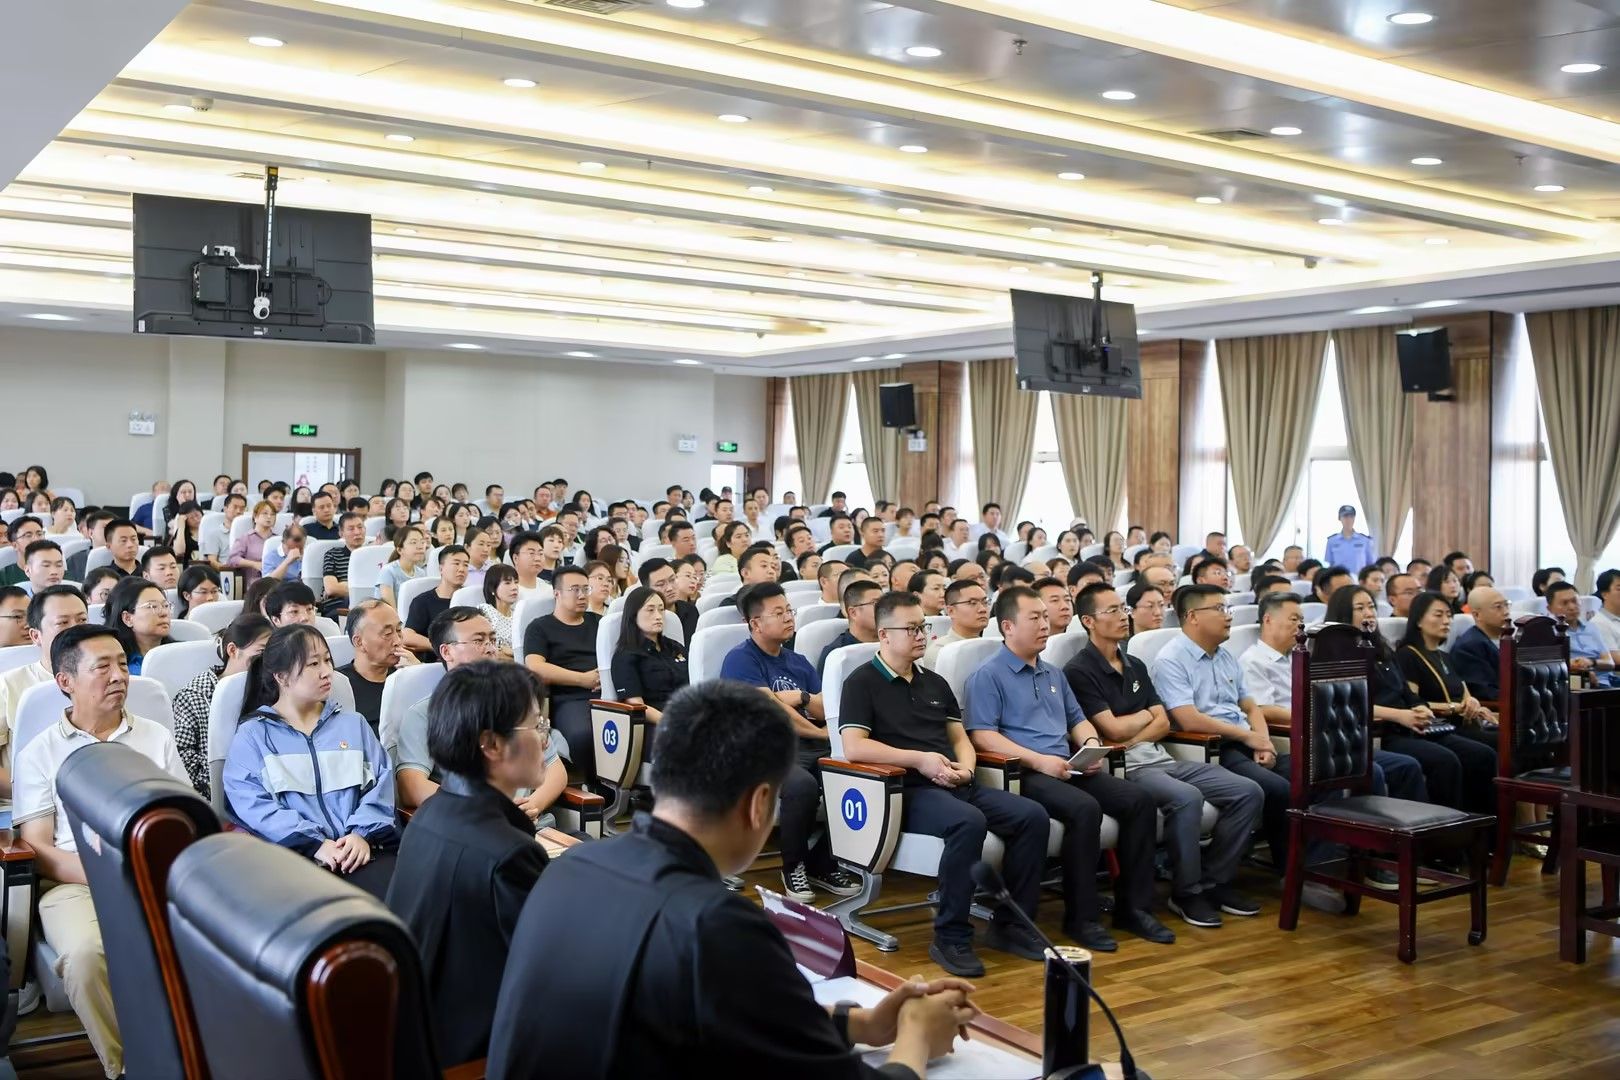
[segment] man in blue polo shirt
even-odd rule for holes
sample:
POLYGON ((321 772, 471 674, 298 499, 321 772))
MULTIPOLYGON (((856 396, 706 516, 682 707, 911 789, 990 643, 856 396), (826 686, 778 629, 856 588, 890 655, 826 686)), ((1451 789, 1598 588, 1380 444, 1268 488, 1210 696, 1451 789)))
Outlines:
POLYGON ((1096 885, 1102 815, 1107 814, 1119 824, 1116 851, 1120 872, 1115 884, 1114 926, 1158 943, 1173 943, 1175 935, 1152 915, 1156 806, 1150 794, 1140 786, 1108 774, 1099 760, 1079 774, 1068 766, 1076 747, 1102 743, 1061 672, 1039 657, 1049 638, 1049 619, 1039 594, 1027 586, 1017 585, 999 591, 993 614, 1003 634, 1004 647, 968 678, 966 727, 976 749, 1017 758, 1023 766, 1021 791, 1064 825, 1062 860, 1066 933, 1093 951, 1114 951, 1118 945, 1100 921, 1096 885))
POLYGON ((1619 657, 1608 648, 1608 643, 1596 628, 1583 620, 1578 590, 1571 582, 1559 581, 1547 587, 1546 594, 1548 615, 1565 620, 1570 648, 1570 672, 1587 676, 1599 687, 1612 687, 1617 685, 1615 671, 1619 657))
POLYGON ((829 752, 819 674, 807 658, 785 646, 795 633, 795 616, 781 585, 767 582, 750 586, 739 593, 739 603, 751 635, 734 648, 724 658, 719 676, 761 688, 787 711, 799 738, 798 764, 781 787, 779 820, 783 886, 787 894, 806 903, 815 899, 812 885, 841 896, 853 896, 860 892, 860 879, 834 862, 825 833, 811 846, 821 799, 818 761, 829 752))

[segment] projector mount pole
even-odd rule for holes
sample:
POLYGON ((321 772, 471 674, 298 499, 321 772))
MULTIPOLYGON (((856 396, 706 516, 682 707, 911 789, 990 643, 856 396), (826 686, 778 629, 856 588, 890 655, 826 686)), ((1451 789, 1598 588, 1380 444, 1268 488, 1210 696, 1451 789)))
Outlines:
POLYGON ((1101 272, 1094 271, 1091 275, 1091 282, 1093 290, 1093 299, 1090 340, 1094 346, 1101 345, 1105 346, 1110 343, 1105 336, 1103 317, 1103 303, 1102 296, 1103 276, 1101 272))
POLYGON ((266 196, 265 211, 266 222, 263 257, 261 261, 262 268, 256 276, 256 297, 254 305, 254 315, 261 319, 268 317, 270 304, 271 257, 273 248, 273 229, 276 192, 279 180, 279 166, 267 165, 265 185, 266 196))

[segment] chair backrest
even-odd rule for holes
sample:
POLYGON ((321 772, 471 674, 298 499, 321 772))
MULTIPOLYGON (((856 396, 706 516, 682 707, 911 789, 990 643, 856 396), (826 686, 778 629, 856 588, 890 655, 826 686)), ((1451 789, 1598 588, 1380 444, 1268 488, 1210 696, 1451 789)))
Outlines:
POLYGON ((1293 651, 1290 745, 1291 757, 1291 807, 1304 808, 1318 792, 1348 790, 1358 793, 1370 790, 1373 782, 1372 706, 1371 675, 1377 654, 1371 634, 1346 624, 1334 623, 1309 627, 1304 633, 1304 644, 1293 651))
POLYGON ((837 604, 814 602, 805 604, 795 609, 795 621, 798 628, 826 619, 840 618, 840 608, 837 604))
POLYGON ((1258 605, 1251 603, 1233 605, 1230 610, 1233 627, 1257 624, 1259 620, 1258 613, 1258 605))
MULTIPOLYGON (((616 651, 623 618, 622 609, 610 611, 599 620, 596 642, 597 664, 602 677, 598 699, 617 702, 616 689, 611 673, 613 657, 616 651)), ((671 611, 665 617, 666 627, 671 623, 679 623, 678 617, 671 611)))
POLYGON ((0 674, 9 671, 40 661, 41 656, 39 646, 28 644, 0 648, 0 674))
POLYGON ((700 631, 716 626, 739 625, 745 622, 742 612, 735 605, 723 607, 713 606, 701 612, 694 631, 700 631))
POLYGON ((53 680, 37 684, 24 690, 19 699, 13 720, 13 729, 11 741, 11 755, 14 763, 31 740, 61 718, 64 711, 69 705, 69 700, 53 680))
POLYGON ((368 544, 350 553, 347 583, 350 607, 359 602, 372 596, 382 570, 392 550, 392 544, 368 544))
POLYGON ((1179 628, 1163 627, 1159 629, 1143 631, 1131 637, 1126 646, 1127 652, 1151 668, 1159 652, 1182 632, 1179 628))
MULTIPOLYGON (((1103 553, 1104 547, 1103 543, 1094 543, 1081 547, 1079 554, 1081 560, 1087 560, 1103 553)), ((1180 560, 1177 561, 1179 566, 1180 560)))
POLYGON ((246 672, 221 677, 210 703, 206 749, 210 783, 210 802, 222 820, 228 820, 230 815, 222 784, 223 766, 230 744, 239 726, 247 676, 246 672))
POLYGON ((168 917, 168 872, 176 857, 195 840, 219 832, 219 818, 192 788, 128 746, 99 742, 76 751, 64 761, 56 777, 56 791, 73 832, 102 933, 109 979, 123 1043, 125 1071, 132 1076, 200 1076, 204 1055, 187 986, 179 974, 168 917))
MULTIPOLYGON (((1042 651, 1041 658, 1060 670, 1089 643, 1089 639, 1083 632, 1055 634, 1049 637, 1047 646, 1042 651)), ((1077 618, 1071 624, 1071 630, 1080 625, 1077 618)))
MULTIPOLYGON (((0 570, 11 566, 18 565, 19 561, 18 554, 14 547, 8 545, 0 549, 0 570)), ((12 513, 8 511, 6 513, 12 513)))
POLYGON ((418 701, 431 695, 446 673, 443 663, 433 662, 401 667, 389 674, 384 682, 380 705, 379 738, 391 757, 398 742, 398 731, 405 715, 418 701))
POLYGON ((306 539, 302 556, 300 576, 302 581, 312 589, 318 598, 324 595, 324 569, 326 554, 333 549, 345 546, 341 540, 328 540, 306 539))
POLYGON ((64 560, 70 559, 79 553, 90 549, 91 541, 87 538, 76 535, 48 537, 58 544, 61 549, 64 560))
POLYGON ((171 698, 196 677, 218 663, 217 643, 211 639, 178 641, 157 646, 144 658, 141 677, 153 679, 160 683, 171 698))
POLYGON ((713 519, 707 519, 691 523, 694 531, 694 532, 699 539, 711 537, 715 533, 718 523, 713 519))
POLYGON ((848 627, 848 620, 840 617, 815 620, 808 625, 801 625, 797 628, 793 648, 820 670, 820 655, 833 640, 840 636, 848 627))
POLYGON ((205 627, 212 633, 217 634, 242 614, 244 600, 220 600, 192 607, 188 613, 187 620, 205 627))
POLYGON ((936 661, 936 670, 949 684, 966 719, 967 705, 967 683, 970 676, 1002 648, 1002 641, 982 638, 946 644, 940 651, 936 661))
POLYGON ((1498 590, 1511 604, 1530 599, 1534 596, 1533 590, 1526 586, 1510 586, 1500 584, 1496 586, 1498 590))
POLYGON ((179 855, 170 873, 168 909, 180 970, 188 984, 210 1074, 216 1077, 343 1080, 382 1076, 419 1080, 439 1076, 418 949, 405 925, 378 900, 295 852, 241 833, 224 833, 199 839, 179 855))
POLYGON ((535 620, 553 611, 555 607, 555 595, 549 592, 541 596, 520 600, 515 606, 512 617, 514 660, 521 664, 524 660, 524 639, 528 625, 535 620))
POLYGON ((1517 616, 1527 614, 1546 614, 1547 606, 1545 597, 1531 596, 1526 599, 1514 602, 1512 606, 1512 615, 1517 616))
POLYGON ((1307 624, 1318 623, 1325 619, 1326 604, 1319 602, 1305 602, 1300 605, 1302 616, 1307 624))
POLYGON ((741 578, 739 574, 730 573, 710 574, 705 577, 702 593, 716 592, 728 595, 735 592, 741 585, 741 578))
POLYGON ((401 584, 396 600, 398 612, 402 623, 409 621, 410 608, 416 598, 437 588, 441 580, 438 576, 432 576, 407 580, 401 584))
POLYGON ((838 718, 840 714, 842 689, 849 675, 861 665, 870 661, 879 649, 877 643, 858 643, 841 647, 829 655, 823 674, 823 685, 822 696, 832 757, 843 757, 842 739, 838 729, 838 718))
POLYGON ((928 626, 928 639, 931 641, 948 633, 951 628, 949 615, 941 614, 932 616, 924 616, 924 620, 928 626))
POLYGON ((387 523, 386 517, 380 516, 368 516, 364 523, 366 540, 372 540, 381 535, 387 523))
POLYGON ((1255 623, 1232 627, 1229 639, 1224 646, 1235 658, 1239 658, 1259 641, 1261 627, 1255 623))
POLYGON ((325 636, 334 667, 343 667, 353 662, 355 655, 355 651, 353 643, 346 634, 339 634, 325 636))
POLYGON ((171 619, 169 637, 176 642, 189 642, 210 641, 214 638, 216 631, 203 623, 189 618, 181 619, 171 619))
POLYGON ((1309 597, 1313 595, 1312 583, 1307 580, 1295 580, 1289 584, 1293 592, 1303 598, 1309 597))
POLYGON ((860 548, 858 544, 842 544, 828 547, 823 553, 823 560, 845 560, 852 554, 860 548))
POLYGON ((273 562, 279 565, 281 553, 281 537, 277 535, 266 539, 261 550, 261 562, 273 562))
POLYGON ((1475 625, 1475 619, 1470 614, 1458 614, 1453 616, 1447 640, 1444 647, 1449 650, 1453 647, 1460 636, 1475 625))
POLYGON ((1199 544, 1183 544, 1173 544, 1171 554, 1173 569, 1179 573, 1191 556, 1203 550, 1203 546, 1199 544))
POLYGON ((85 566, 86 577, 92 571, 111 564, 113 557, 111 549, 106 547, 92 549, 87 554, 85 566))
POLYGON ((1405 634, 1408 620, 1404 617, 1391 616, 1379 618, 1378 623, 1380 635, 1389 643, 1392 648, 1398 648, 1405 634))
POLYGON ((1563 622, 1544 615, 1526 615, 1515 619, 1512 629, 1500 639, 1500 699, 1498 765, 1499 775, 1510 776, 1532 769, 1567 763, 1569 727, 1569 643, 1563 622))
POLYGON ((245 512, 232 521, 229 531, 228 541, 232 546, 253 527, 252 514, 245 512))
POLYGON ((705 591, 696 602, 699 612, 705 614, 718 608, 731 593, 720 591, 705 591))
POLYGON ((782 586, 790 604, 797 605, 807 602, 807 598, 812 598, 820 596, 820 585, 816 579, 784 582, 782 586))
POLYGON ((1048 562, 1059 555, 1057 546, 1049 543, 1033 549, 1021 558, 1021 562, 1036 561, 1048 562))
POLYGON ((1149 545, 1145 544, 1136 544, 1125 547, 1122 552, 1123 559, 1128 564, 1132 564, 1136 554, 1141 551, 1148 549, 1149 545))
POLYGON ((173 710, 169 692, 163 683, 157 679, 143 675, 130 677, 126 697, 126 710, 132 714, 159 723, 172 733, 174 726, 173 710))
POLYGON ((1020 565, 1025 559, 1028 549, 1028 543, 1020 540, 1007 544, 1002 554, 1005 560, 1020 565))
POLYGON ((468 585, 456 590, 451 599, 451 606, 462 606, 479 607, 484 603, 483 588, 482 584, 468 585))
POLYGON ((690 681, 695 683, 719 677, 722 664, 726 653, 749 638, 749 631, 746 625, 739 623, 698 628, 687 650, 689 659, 690 681))
POLYGON ((916 538, 895 538, 886 543, 886 549, 894 556, 897 561, 914 560, 918 557, 920 550, 920 541, 916 538))
POLYGON ((150 491, 143 491, 132 495, 129 504, 129 516, 132 520, 141 507, 153 503, 154 497, 150 491))

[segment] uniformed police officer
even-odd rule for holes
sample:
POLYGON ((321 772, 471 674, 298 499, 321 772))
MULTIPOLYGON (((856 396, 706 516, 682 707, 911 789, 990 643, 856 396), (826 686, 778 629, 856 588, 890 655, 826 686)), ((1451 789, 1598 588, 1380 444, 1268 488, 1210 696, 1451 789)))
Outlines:
POLYGON ((1355 507, 1347 504, 1340 507, 1338 515, 1342 525, 1341 532, 1331 535, 1327 541, 1323 557, 1325 564, 1344 566, 1354 576, 1362 567, 1376 561, 1378 556, 1371 536, 1355 531, 1357 512, 1355 507))

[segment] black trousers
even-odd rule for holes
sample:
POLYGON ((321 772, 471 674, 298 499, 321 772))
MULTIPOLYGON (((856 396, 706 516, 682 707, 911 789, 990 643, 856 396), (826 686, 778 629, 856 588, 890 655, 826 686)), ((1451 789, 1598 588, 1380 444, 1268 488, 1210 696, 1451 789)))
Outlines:
POLYGON ((1035 916, 1050 827, 1047 811, 1036 802, 1005 791, 972 785, 947 789, 930 783, 907 785, 903 797, 905 830, 941 837, 945 843, 938 870, 939 900, 934 926, 936 940, 971 942, 970 908, 975 887, 972 875, 973 865, 980 860, 987 832, 992 832, 1003 840, 1005 851, 1001 873, 1014 902, 1031 918, 1035 916))
POLYGON ((831 854, 830 841, 825 832, 815 838, 816 818, 822 802, 818 760, 829 752, 827 742, 801 739, 798 754, 798 764, 789 774, 780 792, 778 824, 783 868, 788 871, 799 862, 805 862, 811 874, 822 874, 834 868, 836 864, 831 854))
POLYGON ((1472 812, 1495 813, 1494 780, 1497 769, 1497 757, 1491 736, 1474 729, 1433 737, 1418 737, 1403 729, 1386 726, 1382 742, 1385 749, 1417 759, 1425 775, 1431 802, 1472 812))
POLYGON ((364 866, 350 874, 341 875, 345 880, 373 896, 380 901, 385 900, 395 865, 395 849, 379 850, 373 847, 371 860, 364 866))
POLYGON ((588 784, 595 779, 594 760, 594 739, 592 729, 590 698, 582 698, 558 700, 554 698, 550 707, 551 723, 554 730, 561 733, 567 742, 568 750, 567 758, 588 784))
POLYGON ((1080 921, 1097 921, 1100 912, 1096 883, 1100 849, 1101 818, 1105 814, 1115 819, 1120 829, 1115 851, 1121 872, 1115 884, 1116 909, 1151 910, 1154 897, 1153 876, 1157 826, 1156 805, 1151 795, 1140 786, 1103 772, 1087 776, 1072 776, 1066 781, 1029 771, 1022 776, 1021 794, 1043 806, 1051 818, 1063 824, 1062 870, 1065 905, 1064 927, 1071 928, 1080 921))

